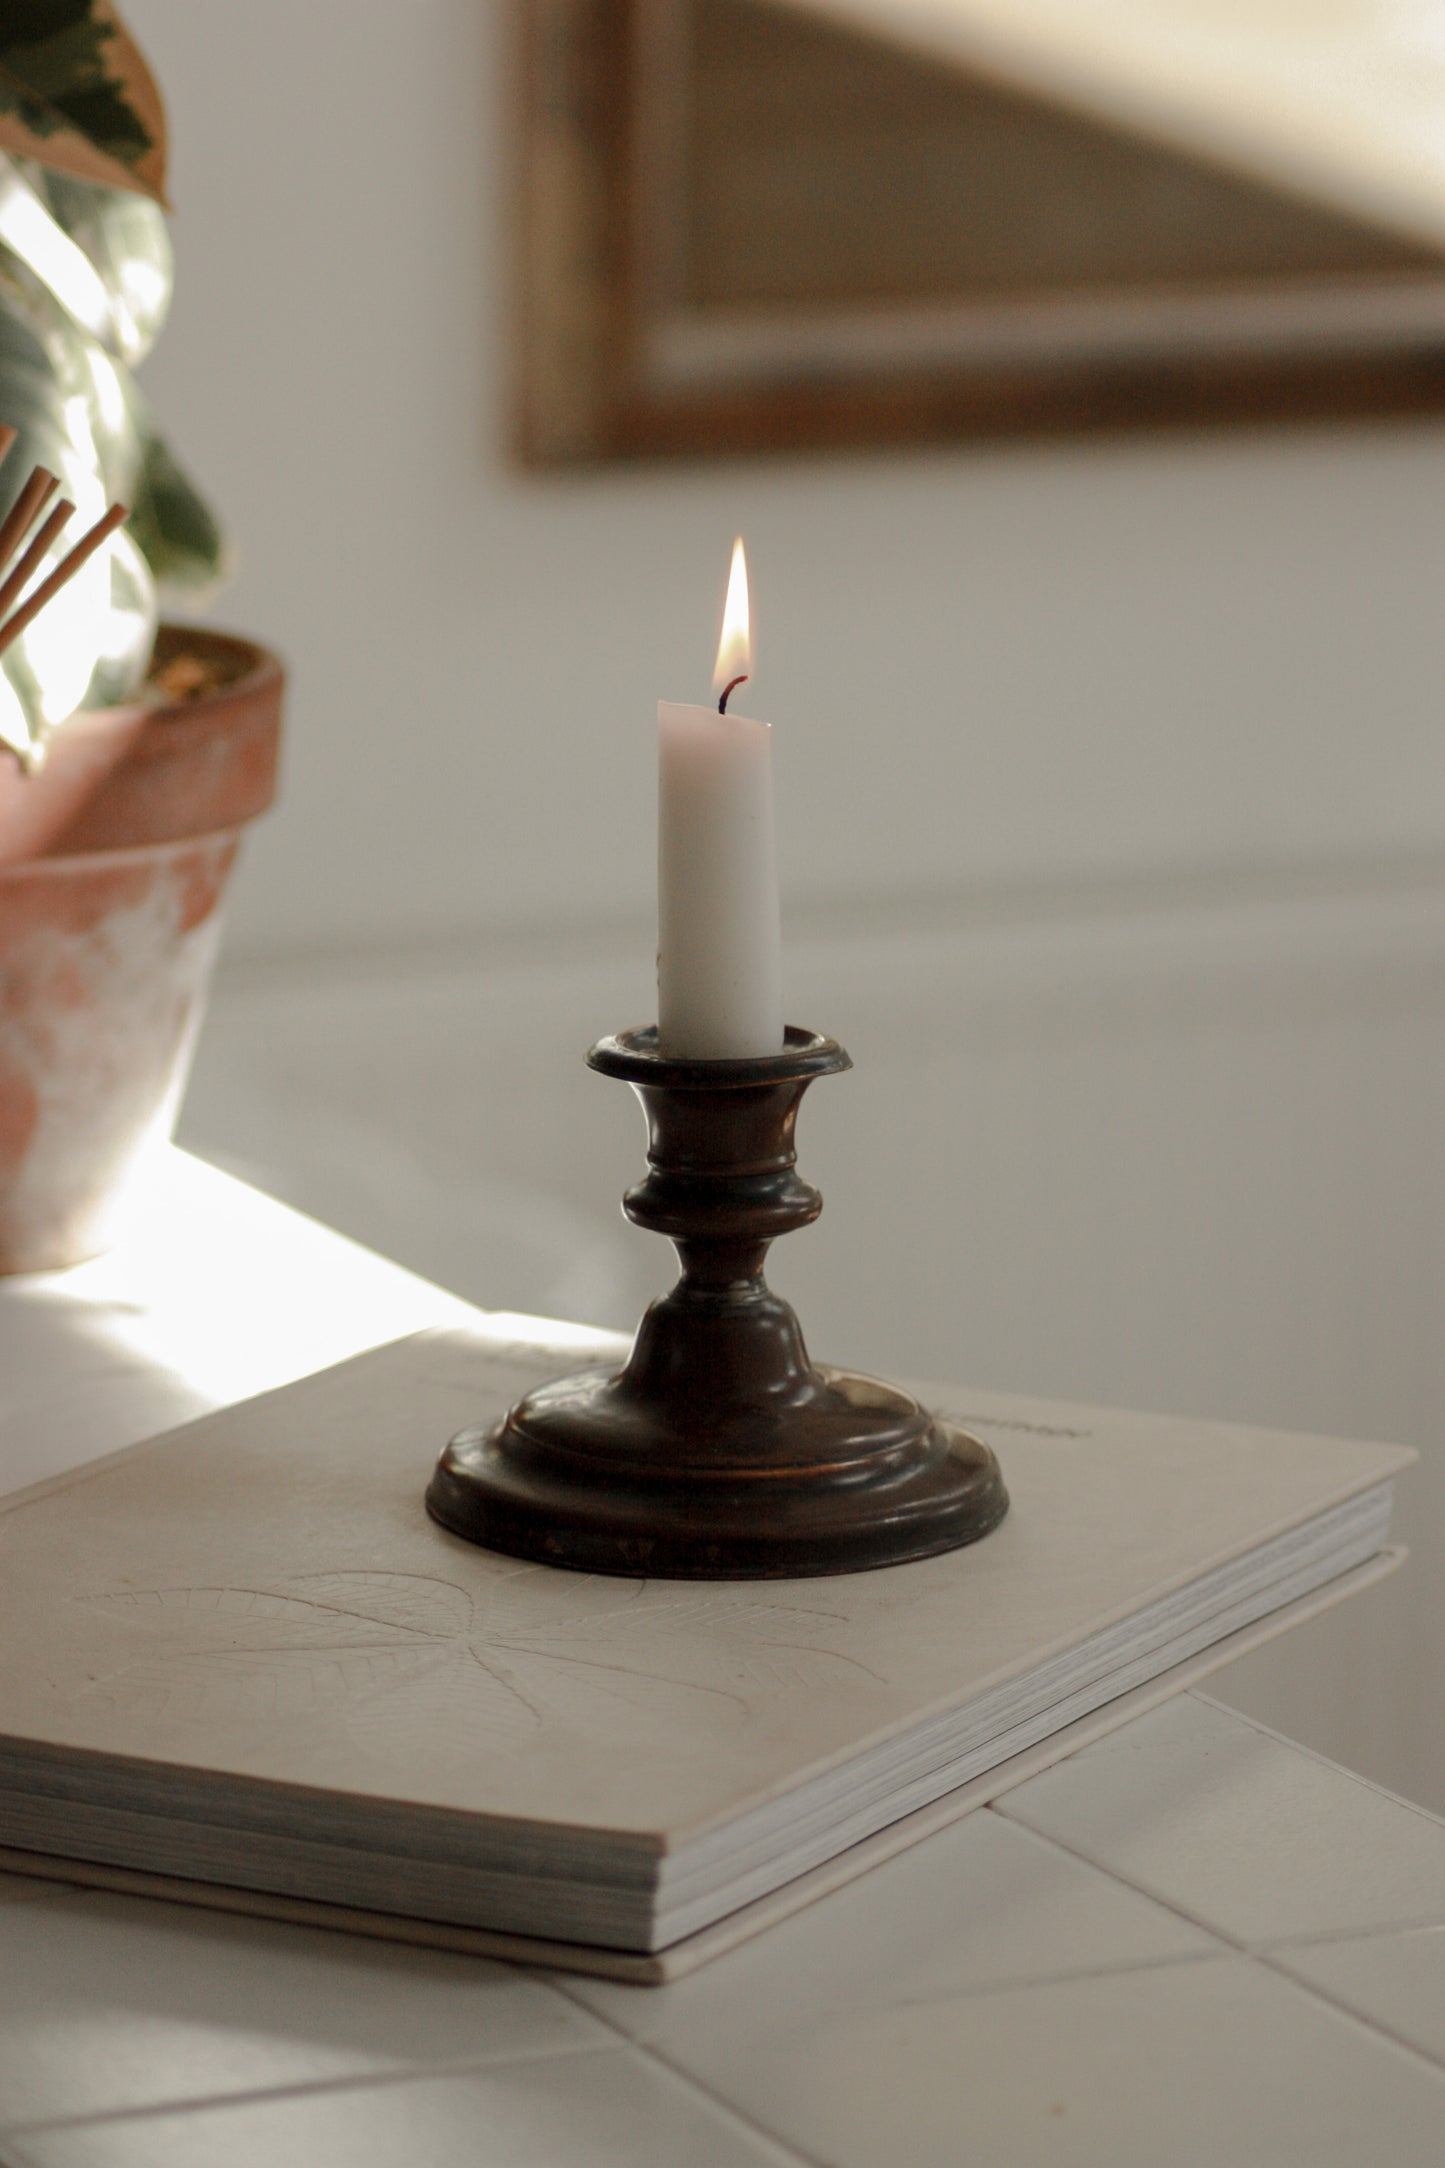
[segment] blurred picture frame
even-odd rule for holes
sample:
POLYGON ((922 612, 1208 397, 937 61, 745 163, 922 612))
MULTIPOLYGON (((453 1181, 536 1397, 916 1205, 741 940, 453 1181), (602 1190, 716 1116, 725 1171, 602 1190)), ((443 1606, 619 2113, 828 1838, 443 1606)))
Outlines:
POLYGON ((1147 428, 1186 428, 1445 411, 1445 257, 1424 244, 1047 100, 999 78, 864 34, 804 0, 514 0, 514 316, 512 437, 521 461, 537 466, 1147 428))

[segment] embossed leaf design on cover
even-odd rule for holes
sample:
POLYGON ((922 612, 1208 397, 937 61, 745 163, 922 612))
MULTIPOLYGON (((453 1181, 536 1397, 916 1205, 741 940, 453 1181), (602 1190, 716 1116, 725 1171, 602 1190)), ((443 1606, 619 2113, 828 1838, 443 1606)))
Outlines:
POLYGON ((203 1587, 114 1592, 84 1599, 86 1610, 121 1632, 111 1640, 112 1667, 98 1671, 82 1693, 128 1712, 175 1718, 304 1716, 391 1687, 446 1660, 449 1641, 465 1626, 471 1607, 451 1605, 449 1630, 435 1596, 444 1584, 367 1574, 331 1577, 357 1586, 302 1595, 291 1591, 203 1587), (412 1585, 393 1596, 388 1617, 386 1597, 368 1604, 368 1583, 401 1579, 412 1585), (431 1617, 441 1631, 397 1620, 397 1610, 408 1606, 414 1618, 431 1617))
POLYGON ((84 1599, 87 1610, 111 1630, 110 1661, 82 1691, 119 1709, 174 1719, 341 1716, 361 1744, 373 1733, 395 1754, 411 1732, 434 1749, 440 1728, 469 1750, 480 1736, 504 1741, 545 1721, 587 1731, 604 1727, 618 1704, 666 1725, 683 1702, 705 1702, 715 1722, 739 1723, 780 1692, 875 1676, 828 1645, 838 1616, 820 1605, 799 1605, 723 1590, 570 1575, 560 1609, 557 1575, 518 1561, 490 1573, 475 1597, 451 1582, 386 1571, 332 1571, 290 1578, 269 1590, 204 1587, 110 1592, 84 1599))

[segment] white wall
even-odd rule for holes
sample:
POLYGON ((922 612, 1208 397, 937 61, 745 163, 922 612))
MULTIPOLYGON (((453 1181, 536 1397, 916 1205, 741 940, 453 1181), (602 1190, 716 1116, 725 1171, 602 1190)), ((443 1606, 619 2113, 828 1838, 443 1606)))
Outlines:
POLYGON ((746 532, 763 639, 755 702, 777 724, 788 893, 818 899, 1119 872, 1439 850, 1445 843, 1440 594, 1445 590, 1445 426, 646 469, 545 482, 510 472, 502 449, 501 10, 486 0, 128 0, 126 13, 167 94, 173 124, 178 300, 146 380, 176 442, 230 519, 244 568, 213 614, 280 645, 296 670, 284 808, 255 844, 232 928, 236 951, 326 945, 643 913, 651 893, 652 704, 706 687, 730 539, 746 532))

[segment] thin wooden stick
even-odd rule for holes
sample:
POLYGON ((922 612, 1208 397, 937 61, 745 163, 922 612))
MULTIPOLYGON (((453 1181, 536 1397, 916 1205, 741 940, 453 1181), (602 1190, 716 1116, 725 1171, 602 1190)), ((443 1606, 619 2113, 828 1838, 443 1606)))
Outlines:
POLYGON ((129 507, 113 503, 107 511, 80 539, 54 570, 0 628, 0 651, 4 650, 19 636, 76 572, 129 515, 129 507))
POLYGON ((0 464, 4 461, 16 441, 18 433, 16 428, 8 424, 0 423, 0 464))
POLYGON ((74 503, 62 498, 48 516, 13 569, 0 582, 0 618, 22 594, 30 579, 38 569, 51 545, 75 511, 74 503))
POLYGON ((56 477, 38 465, 33 471, 7 516, 0 525, 0 570, 4 567, 19 547, 34 521, 59 485, 56 477))

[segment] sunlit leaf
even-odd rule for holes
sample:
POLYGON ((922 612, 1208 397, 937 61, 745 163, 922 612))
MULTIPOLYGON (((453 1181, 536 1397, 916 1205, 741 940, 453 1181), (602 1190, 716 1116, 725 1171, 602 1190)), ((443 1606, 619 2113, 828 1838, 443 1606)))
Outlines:
POLYGON ((114 500, 132 507, 128 528, 108 544, 83 584, 62 593, 0 660, 0 741, 33 760, 49 730, 77 707, 105 706, 133 694, 149 660, 159 588, 194 600, 215 586, 226 568, 225 544, 218 523, 161 436, 125 356, 142 349, 162 316, 170 279, 169 250, 159 212, 143 200, 19 170, 0 154, 0 418, 19 430, 18 441, 0 473, 0 513, 10 506, 34 464, 51 470, 77 508, 71 540, 114 500))
MULTIPOLYGON (((109 384, 103 407, 97 392, 97 370, 114 373, 119 366, 73 326, 50 294, 6 251, 0 249, 0 416, 20 432, 0 475, 0 509, 8 509, 33 466, 42 465, 59 478, 63 492, 76 506, 75 533, 101 514, 109 500, 126 498, 141 452, 117 384, 109 384)), ((99 552, 77 596, 62 594, 0 658, 8 696, 0 699, 0 737, 25 759, 34 760, 48 732, 79 705, 105 706, 132 693, 148 663, 156 616, 155 578, 137 546, 121 533, 99 552)))
POLYGON ((156 203, 131 191, 96 186, 32 167, 26 177, 58 226, 83 251, 95 272, 108 302, 108 321, 101 340, 115 356, 134 368, 149 351, 164 324, 173 290, 174 276, 173 254, 164 213, 156 203))

